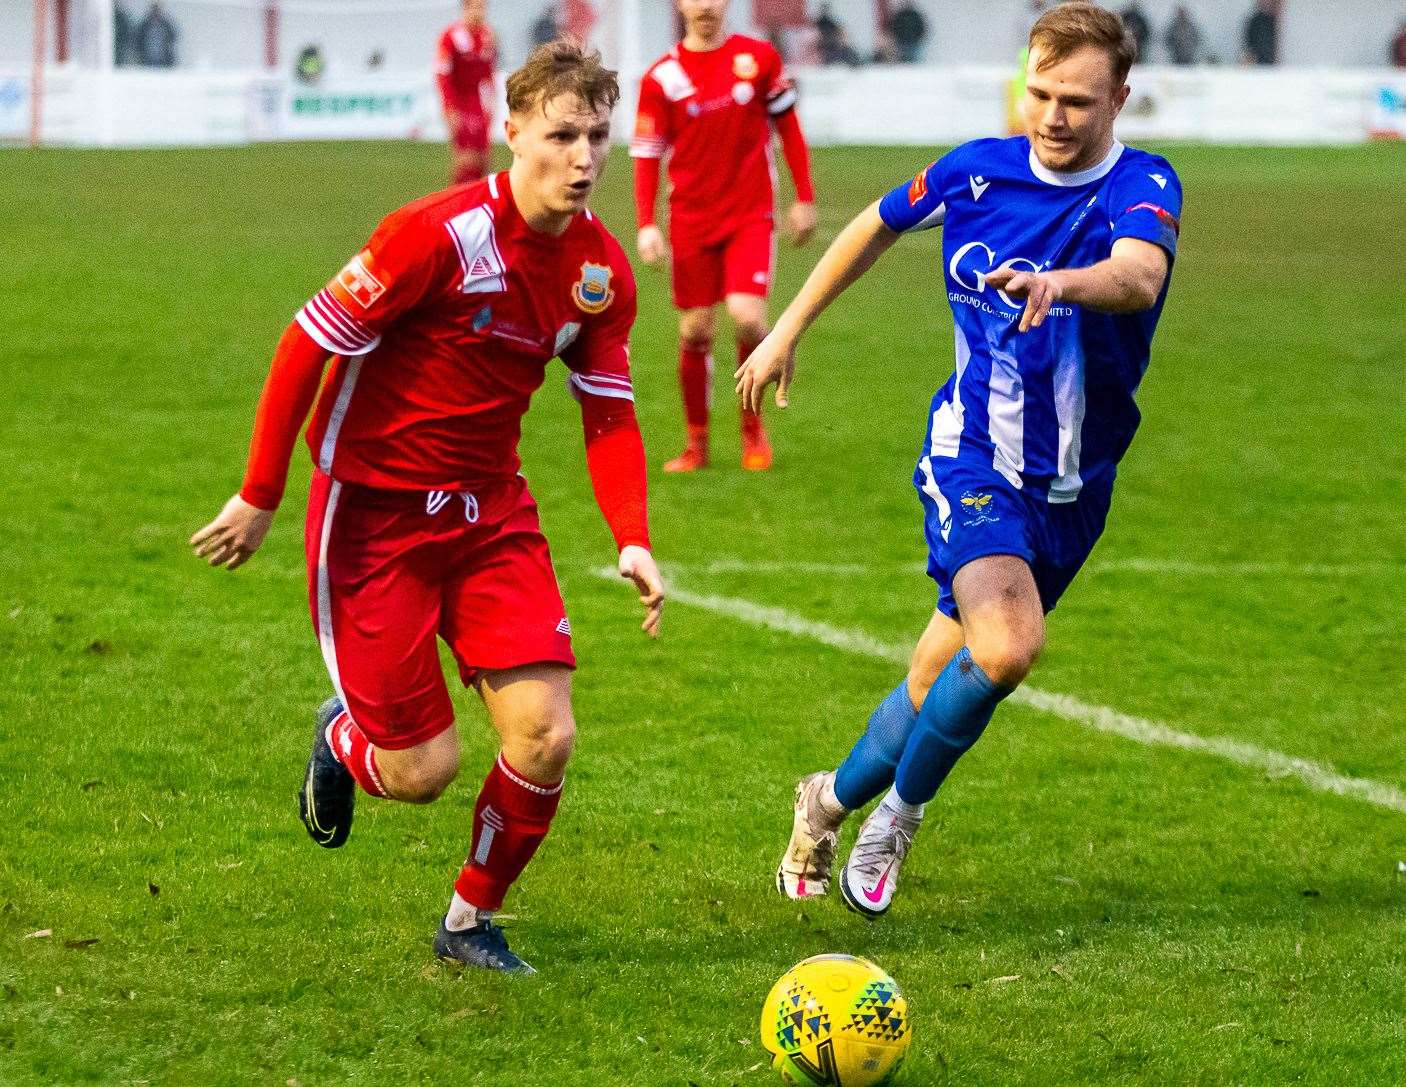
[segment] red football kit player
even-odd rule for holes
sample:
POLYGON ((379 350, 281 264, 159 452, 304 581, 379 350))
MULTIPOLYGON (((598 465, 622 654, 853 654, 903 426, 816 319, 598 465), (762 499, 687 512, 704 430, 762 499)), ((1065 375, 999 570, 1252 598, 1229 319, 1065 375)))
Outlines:
POLYGON ((619 93, 615 75, 572 43, 539 47, 509 82, 510 171, 418 200, 385 218, 363 250, 303 308, 282 337, 260 402, 244 486, 191 542, 212 565, 239 566, 259 547, 280 501, 296 433, 317 397, 307 440, 315 465, 305 538, 313 622, 336 696, 320 709, 300 804, 305 827, 320 846, 341 846, 350 828, 355 791, 421 804, 436 799, 458 774, 459 746, 451 701, 438 658, 437 637, 451 647, 464 683, 475 686, 501 739, 501 751, 477 798, 470 850, 434 945, 439 957, 512 972, 530 970, 510 949, 491 916, 544 837, 558 802, 575 729, 570 700, 571 631, 517 452, 521 418, 553 359, 560 356, 582 413, 588 468, 598 502, 620 549, 619 572, 634 582, 646 608, 645 631, 658 634, 663 587, 648 548, 644 452, 634 412, 627 343, 636 308, 634 281, 622 248, 585 206, 608 150, 610 111, 619 93))
MULTIPOLYGON (((688 439, 684 453, 663 465, 666 471, 693 471, 708 464, 710 393, 717 304, 724 301, 734 324, 739 366, 767 333, 766 301, 772 281, 775 258, 773 128, 779 134, 798 197, 789 217, 794 240, 801 245, 813 234, 816 220, 808 152, 794 109, 797 94, 776 50, 764 41, 725 33, 726 0, 677 0, 685 28, 684 40, 648 69, 642 80, 631 152, 634 157, 639 256, 648 264, 658 264, 669 256, 654 216, 662 158, 668 153, 669 217, 674 305, 681 311, 679 369, 688 439)), ((755 470, 769 468, 773 456, 758 413, 742 408, 742 466, 755 470)))
POLYGON ((489 151, 489 131, 497 52, 496 38, 485 20, 486 0, 463 0, 461 19, 447 28, 441 36, 437 49, 436 74, 451 145, 452 181, 457 184, 481 179, 487 170, 489 151))

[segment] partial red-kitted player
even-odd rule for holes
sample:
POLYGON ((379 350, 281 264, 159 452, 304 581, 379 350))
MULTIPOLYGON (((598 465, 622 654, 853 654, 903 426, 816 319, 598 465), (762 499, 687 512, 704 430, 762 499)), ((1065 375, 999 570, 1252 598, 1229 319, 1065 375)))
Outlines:
MULTIPOLYGON (((808 151, 795 111, 796 91, 776 50, 768 42, 726 33, 727 0, 676 0, 686 30, 683 40, 649 68, 641 81, 631 154, 634 158, 639 257, 647 264, 661 264, 671 255, 654 216, 663 158, 668 154, 669 220, 674 305, 680 310, 679 372, 687 431, 687 448, 663 467, 670 472, 690 472, 708 465, 712 361, 718 303, 724 302, 734 325, 739 366, 768 332, 766 302, 772 282, 775 256, 775 175, 772 132, 778 133, 797 195, 787 219, 795 244, 804 244, 814 233, 816 217, 808 151)), ((761 471, 772 465, 772 451, 759 413, 741 407, 742 466, 761 471)))
POLYGON ((457 184, 479 180, 486 174, 489 158, 489 142, 497 51, 496 39, 486 20, 486 0, 463 0, 460 19, 446 28, 439 41, 436 60, 436 75, 450 140, 452 181, 457 184))
POLYGON ((259 406, 247 470, 241 490, 190 543, 211 564, 237 568, 260 546, 279 504, 297 431, 317 398, 306 440, 316 463, 304 539, 314 625, 336 696, 320 708, 300 803, 305 828, 319 845, 335 849, 348 838, 357 786, 369 795, 422 804, 435 800, 458 775, 460 745, 435 639, 448 643, 464 683, 476 688, 501 739, 501 750, 478 795, 469 852, 433 946, 440 957, 500 970, 529 971, 490 918, 545 836, 556 809, 576 731, 571 704, 572 634, 517 451, 521 419, 553 358, 560 357, 582 412, 588 468, 598 502, 619 548, 619 573, 634 582, 646 610, 644 630, 657 635, 665 591, 649 549, 644 450, 634 411, 627 341, 636 311, 636 288, 625 253, 585 204, 606 160, 617 76, 572 43, 539 46, 508 82, 510 170, 415 201, 385 218, 362 251, 302 309, 281 338, 259 406), (327 357, 333 368, 317 394, 327 357))

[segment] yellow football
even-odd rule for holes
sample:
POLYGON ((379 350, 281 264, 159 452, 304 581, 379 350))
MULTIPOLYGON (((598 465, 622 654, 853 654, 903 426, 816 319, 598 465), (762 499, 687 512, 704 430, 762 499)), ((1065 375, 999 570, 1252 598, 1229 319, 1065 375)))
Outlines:
POLYGON ((761 1039, 783 1081, 796 1087, 879 1087, 892 1083, 906 1055, 912 1037, 906 999, 895 981, 876 964, 856 956, 829 954, 808 958, 784 973, 767 996, 761 1015, 761 1039))

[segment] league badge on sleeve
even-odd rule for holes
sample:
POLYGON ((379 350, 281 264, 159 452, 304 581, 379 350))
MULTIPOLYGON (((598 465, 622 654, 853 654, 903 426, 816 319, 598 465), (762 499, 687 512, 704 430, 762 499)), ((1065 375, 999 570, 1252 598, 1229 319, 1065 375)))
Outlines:
POLYGON ((573 284, 572 291, 573 300, 582 311, 592 315, 602 313, 612 302, 616 294, 610 286, 613 269, 608 265, 583 262, 581 266, 581 277, 573 284))
POLYGON ((349 298, 353 300, 363 309, 367 309, 385 292, 386 288, 369 269, 370 252, 364 251, 353 258, 341 271, 336 278, 336 283, 349 298))

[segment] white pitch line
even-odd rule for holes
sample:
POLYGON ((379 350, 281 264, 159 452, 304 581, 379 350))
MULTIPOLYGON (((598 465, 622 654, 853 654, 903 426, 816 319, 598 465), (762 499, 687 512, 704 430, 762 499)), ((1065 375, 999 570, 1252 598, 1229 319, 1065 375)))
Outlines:
MULTIPOLYGON (((1227 737, 1208 737, 1182 732, 1162 723, 1129 715, 1064 695, 1023 686, 1010 697, 1012 701, 1097 731, 1117 735, 1141 744, 1204 753, 1277 777, 1292 777, 1316 791, 1352 798, 1389 811, 1406 813, 1406 793, 1386 783, 1343 775, 1326 765, 1227 737)), ((808 639, 841 651, 907 666, 911 648, 880 641, 864 633, 810 620, 788 611, 740 598, 695 593, 675 586, 668 592, 671 600, 753 625, 808 639)), ((616 570, 597 571, 602 577, 617 578, 616 570)))

